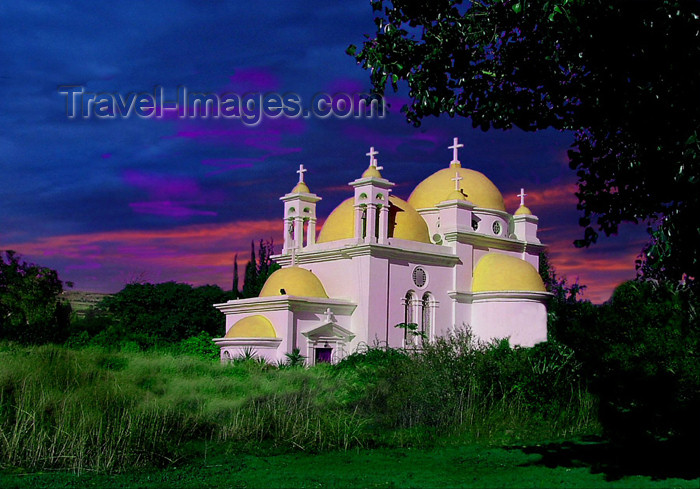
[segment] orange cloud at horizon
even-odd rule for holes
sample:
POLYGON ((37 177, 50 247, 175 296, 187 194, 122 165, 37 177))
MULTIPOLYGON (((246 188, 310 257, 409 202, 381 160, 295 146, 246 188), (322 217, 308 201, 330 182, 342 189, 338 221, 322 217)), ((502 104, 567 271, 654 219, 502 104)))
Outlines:
POLYGON ((615 237, 607 238, 589 248, 575 248, 573 244, 574 238, 572 229, 568 233, 564 233, 551 241, 545 238, 551 263, 559 277, 566 277, 569 284, 577 282, 586 286, 583 297, 595 303, 601 303, 607 300, 617 286, 626 281, 636 278, 635 261, 646 240, 637 239, 620 249, 615 249, 615 237))
MULTIPOLYGON (((534 209, 541 209, 546 207, 566 205, 571 205, 575 206, 578 201, 575 193, 578 189, 577 184, 567 183, 554 186, 550 186, 543 189, 525 190, 526 195, 525 200, 525 205, 531 209, 536 214, 539 212, 534 209)), ((517 209, 520 205, 520 198, 516 195, 511 193, 504 195, 504 201, 507 209, 517 209)))
MULTIPOLYGON (((40 238, 34 241, 12 243, 1 247, 16 250, 28 259, 59 270, 62 279, 76 282, 76 289, 108 292, 117 291, 136 277, 153 282, 172 280, 196 285, 217 284, 225 288, 230 288, 234 255, 239 254, 239 277, 242 284, 244 267, 250 257, 250 242, 272 238, 276 246, 276 252, 280 252, 283 227, 281 219, 248 220, 218 224, 190 225, 161 230, 120 230, 80 234, 71 234, 40 238)), ((588 286, 583 297, 596 302, 605 302, 619 283, 635 277, 634 261, 644 242, 635 240, 633 249, 618 247, 610 237, 589 249, 577 249, 571 244, 577 236, 577 227, 541 228, 541 239, 548 245, 551 261, 559 276, 566 276, 570 283, 577 281, 588 286)), ((539 194, 534 200, 544 206, 564 201, 566 186, 539 194)), ((318 229, 322 228, 323 220, 319 218, 318 229)))
POLYGON ((39 261, 43 265, 59 269, 63 280, 76 281, 76 288, 86 287, 96 291, 102 286, 115 292, 134 277, 142 275, 161 281, 173 280, 190 282, 196 285, 211 283, 229 286, 234 255, 239 254, 242 258, 240 265, 244 265, 248 260, 251 240, 274 239, 278 252, 282 235, 282 222, 278 219, 230 222, 221 224, 191 225, 162 230, 122 230, 44 237, 31 242, 6 244, 2 248, 15 250, 25 256, 27 261, 39 261))

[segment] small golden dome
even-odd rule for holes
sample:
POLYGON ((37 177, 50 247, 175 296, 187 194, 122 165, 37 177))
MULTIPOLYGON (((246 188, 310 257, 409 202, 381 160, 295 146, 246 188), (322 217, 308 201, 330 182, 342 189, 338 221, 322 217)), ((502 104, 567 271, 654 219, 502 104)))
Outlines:
POLYGON ((532 214, 531 210, 527 207, 523 205, 521 205, 516 211, 514 215, 532 215, 532 214))
POLYGON ((276 332, 271 322, 265 317, 261 315, 252 315, 244 318, 236 322, 229 330, 226 334, 224 338, 277 338, 276 332))
MULTIPOLYGON (((416 241, 431 244, 430 237, 426 222, 410 204, 396 196, 390 196, 389 225, 389 237, 394 237, 400 239, 416 241)), ((350 197, 337 206, 325 221, 317 239, 318 243, 330 242, 354 237, 354 199, 350 197)))
POLYGON ((472 292, 503 291, 525 291, 546 292, 544 284, 537 270, 530 264, 524 260, 508 255, 497 253, 489 253, 480 259, 475 268, 472 287, 472 292))
POLYGON ((371 177, 378 178, 382 178, 382 176, 378 169, 375 166, 371 165, 366 169, 362 175, 362 178, 367 178, 371 177))
POLYGON ((261 297, 268 297, 284 295, 289 295, 307 297, 329 298, 321 282, 315 274, 308 270, 297 266, 293 266, 280 269, 271 274, 265 283, 259 295, 261 297))
POLYGON ((454 186, 454 178, 457 171, 462 178, 461 186, 469 201, 478 207, 506 211, 502 195, 496 186, 483 174, 474 170, 462 168, 461 165, 454 164, 447 168, 440 170, 425 179, 417 185, 408 199, 408 203, 412 205, 414 209, 434 208, 444 197, 446 189, 454 186))
POLYGON ((467 198, 461 190, 453 190, 448 196, 445 200, 449 201, 452 200, 461 200, 465 201, 469 200, 467 198))
POLYGON ((304 182, 300 182, 292 189, 291 193, 310 193, 309 187, 304 182))

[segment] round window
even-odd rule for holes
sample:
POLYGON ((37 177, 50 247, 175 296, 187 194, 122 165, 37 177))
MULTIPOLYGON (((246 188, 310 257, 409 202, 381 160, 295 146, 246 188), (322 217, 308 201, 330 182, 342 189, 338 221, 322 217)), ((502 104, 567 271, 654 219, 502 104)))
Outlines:
POLYGON ((500 222, 496 221, 497 222, 494 222, 492 227, 493 229, 494 234, 499 235, 501 231, 501 226, 500 222))
POLYGON ((427 274, 424 269, 420 267, 416 267, 413 271, 412 277, 414 283, 418 288, 422 287, 426 284, 427 280, 427 274))

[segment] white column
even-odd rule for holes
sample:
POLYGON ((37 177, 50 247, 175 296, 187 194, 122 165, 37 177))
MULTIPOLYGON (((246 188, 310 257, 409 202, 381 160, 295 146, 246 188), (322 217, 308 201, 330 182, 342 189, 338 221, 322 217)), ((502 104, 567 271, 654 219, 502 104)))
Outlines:
POLYGON ((293 246, 293 231, 292 227, 293 225, 293 221, 290 217, 289 219, 283 219, 284 225, 284 240, 283 253, 287 253, 293 246))
POLYGON ((362 240, 362 216, 363 210, 360 205, 355 205, 355 231, 354 236, 358 241, 362 240))
POLYGON ((380 209, 379 226, 379 244, 387 244, 388 241, 389 207, 387 203, 387 205, 383 205, 380 209))
POLYGON ((367 209, 367 221, 365 242, 370 243, 377 243, 376 234, 377 208, 375 204, 368 204, 367 209))
POLYGON ((312 218, 309 221, 307 231, 307 245, 310 245, 315 244, 316 234, 316 219, 312 218))
POLYGON ((296 249, 301 249, 303 246, 304 237, 303 232, 303 217, 294 217, 294 244, 296 249))

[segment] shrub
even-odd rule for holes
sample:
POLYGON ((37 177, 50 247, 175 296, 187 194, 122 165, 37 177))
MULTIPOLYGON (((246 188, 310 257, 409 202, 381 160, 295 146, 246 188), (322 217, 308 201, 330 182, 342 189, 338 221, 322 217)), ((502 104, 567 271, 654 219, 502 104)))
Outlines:
POLYGON ((560 344, 543 344, 531 349, 510 348, 507 341, 478 345, 467 331, 458 331, 453 335, 425 344, 422 352, 370 349, 365 353, 352 355, 338 365, 337 370, 357 379, 352 385, 356 391, 352 399, 360 412, 370 417, 378 428, 415 432, 420 440, 425 434, 424 428, 430 428, 433 437, 446 434, 460 434, 474 438, 498 439, 505 437, 524 439, 540 436, 552 438, 596 431, 594 398, 585 390, 580 374, 580 364, 574 360, 573 351, 560 344))
POLYGON ((175 350, 181 354, 190 355, 203 359, 214 360, 219 360, 220 356, 220 349, 213 341, 211 336, 203 331, 198 335, 182 340, 177 346, 175 350))
POLYGON ((600 420, 607 435, 616 442, 632 446, 662 441, 674 441, 700 449, 700 419, 697 415, 700 410, 700 323, 698 313, 700 304, 693 290, 662 283, 631 281, 618 286, 608 303, 598 307, 590 306, 569 317, 560 335, 576 352, 583 364, 592 389, 600 398, 600 420))

